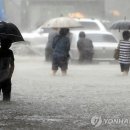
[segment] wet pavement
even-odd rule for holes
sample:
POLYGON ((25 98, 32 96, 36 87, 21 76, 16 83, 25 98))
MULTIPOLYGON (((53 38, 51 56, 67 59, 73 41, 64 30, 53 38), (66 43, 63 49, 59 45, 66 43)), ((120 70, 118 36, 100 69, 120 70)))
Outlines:
MULTIPOLYGON (((110 64, 104 63, 91 65, 89 64, 86 65, 72 64, 69 65, 68 75, 63 77, 59 70, 56 77, 51 76, 51 63, 45 63, 44 58, 38 57, 16 57, 15 70, 12 81, 12 97, 11 102, 0 102, 0 130, 129 130, 130 128, 130 76, 122 76, 120 73, 119 64, 110 64)), ((1 101, 3 96, 0 96, 1 101)))

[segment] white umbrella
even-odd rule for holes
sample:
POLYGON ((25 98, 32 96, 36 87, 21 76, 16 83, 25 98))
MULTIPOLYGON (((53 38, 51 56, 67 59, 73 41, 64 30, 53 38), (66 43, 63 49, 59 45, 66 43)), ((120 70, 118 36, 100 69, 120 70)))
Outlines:
POLYGON ((77 21, 72 18, 66 17, 57 17, 59 18, 55 18, 48 20, 50 21, 45 22, 42 27, 45 28, 70 28, 81 27, 82 25, 77 21))

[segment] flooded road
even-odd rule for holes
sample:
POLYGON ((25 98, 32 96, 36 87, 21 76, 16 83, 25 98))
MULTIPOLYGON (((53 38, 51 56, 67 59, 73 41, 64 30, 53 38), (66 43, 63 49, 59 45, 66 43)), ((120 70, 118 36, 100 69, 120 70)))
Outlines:
MULTIPOLYGON (((128 121, 130 120, 130 83, 130 75, 127 77, 120 75, 120 69, 118 64, 105 64, 83 65, 71 64, 69 65, 68 76, 63 77, 59 71, 54 78, 51 74, 51 63, 45 63, 44 58, 38 57, 16 57, 15 66, 15 70, 12 81, 12 101, 5 103, 1 101, 0 104, 0 130, 108 130, 129 130, 130 126, 129 122, 115 122, 112 120, 117 119, 125 119, 128 121), (104 119, 111 119, 111 122, 104 122, 104 119), (98 120, 94 118, 96 116, 101 118, 101 123, 99 119, 98 120)), ((0 94, 0 98, 2 101, 2 97, 0 94)))

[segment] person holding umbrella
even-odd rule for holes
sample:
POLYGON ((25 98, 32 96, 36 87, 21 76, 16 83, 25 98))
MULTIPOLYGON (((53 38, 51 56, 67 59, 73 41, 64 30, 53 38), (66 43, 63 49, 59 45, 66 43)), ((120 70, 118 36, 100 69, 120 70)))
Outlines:
POLYGON ((48 37, 48 41, 46 45, 45 52, 45 60, 48 61, 52 61, 52 55, 53 51, 52 46, 53 40, 56 35, 58 35, 58 28, 53 28, 51 32, 49 33, 48 37))
POLYGON ((3 94, 3 101, 10 101, 11 95, 11 79, 14 69, 14 55, 12 51, 12 50, 9 49, 11 45, 11 41, 9 39, 5 38, 6 39, 2 38, 1 39, 0 57, 0 90, 2 90, 3 94))
POLYGON ((13 52, 10 48, 13 42, 24 41, 24 40, 18 28, 12 23, 0 22, 0 41, 1 45, 0 50, 0 94, 2 89, 3 95, 3 101, 10 101, 11 97, 11 80, 14 69, 14 56, 13 52))
POLYGON ((52 46, 53 50, 52 63, 52 67, 53 75, 56 75, 56 73, 58 69, 59 66, 61 69, 62 74, 63 76, 67 74, 68 64, 69 53, 70 47, 70 38, 67 36, 69 32, 69 29, 67 28, 61 28, 59 34, 54 38, 52 46))
POLYGON ((121 71, 122 73, 123 71, 123 75, 128 75, 130 64, 130 41, 129 40, 130 36, 130 32, 128 31, 123 31, 122 36, 123 36, 123 40, 120 40, 119 44, 118 48, 119 46, 119 60, 121 71))

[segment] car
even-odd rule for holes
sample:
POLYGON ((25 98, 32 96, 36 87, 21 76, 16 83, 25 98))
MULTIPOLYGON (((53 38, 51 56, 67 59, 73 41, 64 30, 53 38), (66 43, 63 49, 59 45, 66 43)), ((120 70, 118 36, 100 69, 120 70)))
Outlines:
POLYGON ((75 20, 80 22, 83 27, 83 29, 88 30, 94 30, 103 31, 107 31, 106 27, 104 25, 100 20, 96 19, 92 19, 88 18, 90 19, 86 18, 83 18, 79 19, 75 19, 75 20))
MULTIPOLYGON (((105 31, 91 31, 80 29, 82 30, 78 29, 71 29, 70 31, 72 35, 71 48, 70 52, 70 56, 72 60, 78 60, 79 56, 79 53, 77 47, 78 36, 80 31, 84 31, 86 33, 87 37, 91 39, 93 41, 94 49, 94 55, 93 60, 98 61, 112 61, 114 60, 113 55, 114 55, 114 51, 118 44, 118 40, 112 33, 105 31)), ((30 47, 35 53, 36 54, 44 56, 45 52, 45 49, 46 45, 45 41, 47 42, 48 35, 46 33, 46 37, 43 37, 42 40, 44 41, 40 42, 40 41, 36 43, 35 44, 33 40, 33 43, 29 44, 30 47)), ((36 37, 34 35, 33 39, 35 40, 36 37)))
MULTIPOLYGON (((32 44, 36 46, 40 45, 38 44, 45 46, 46 42, 47 43, 49 31, 50 32, 53 30, 50 28, 43 28, 42 24, 40 27, 39 27, 35 30, 31 32, 22 32, 22 35, 27 42, 31 42, 29 43, 32 44)), ((100 21, 101 20, 95 19, 74 19, 80 22, 83 26, 82 30, 94 30, 103 31, 107 31, 105 27, 100 21)))
MULTIPOLYGON (((98 61, 112 61, 114 60, 113 55, 114 55, 114 51, 118 44, 118 39, 111 33, 106 31, 102 32, 104 31, 84 31, 86 33, 86 37, 87 37, 92 40, 94 48, 94 55, 93 60, 98 61)), ((80 29, 78 30, 71 30, 71 32, 73 35, 72 39, 71 48, 70 54, 71 58, 77 60, 79 57, 79 53, 77 48, 77 44, 79 32, 83 31, 82 28, 80 31, 80 29)))
MULTIPOLYGON (((114 35, 112 33, 108 32, 104 26, 99 20, 95 19, 76 19, 79 21, 83 24, 84 24, 85 27, 80 28, 76 28, 70 29, 70 31, 72 34, 71 49, 70 53, 71 57, 71 59, 77 60, 79 57, 79 53, 77 49, 77 44, 78 36, 80 31, 84 31, 89 38, 93 41, 94 47, 94 60, 113 60, 114 50, 117 47, 118 41, 114 35)), ((45 48, 47 43, 49 32, 53 31, 51 30, 53 29, 46 29, 41 26, 39 28, 34 31, 33 31, 29 33, 22 33, 22 34, 24 38, 27 43, 30 43, 30 47, 36 54, 41 55, 43 56, 45 53, 45 48)))
POLYGON ((35 30, 31 32, 22 32, 22 35, 25 40, 26 43, 30 45, 30 47, 34 50, 36 50, 36 53, 40 55, 43 55, 44 54, 43 47, 44 49, 48 40, 48 38, 49 32, 53 29, 46 29, 41 27, 43 26, 40 27, 35 30))
MULTIPOLYGON (((43 28, 42 24, 40 27, 39 27, 35 30, 31 32, 22 32, 22 35, 26 42, 26 43, 30 44, 30 47, 35 50, 39 50, 36 52, 41 55, 45 54, 44 53, 43 47, 44 49, 46 45, 47 44, 49 32, 50 32, 53 30, 49 28, 43 28)), ((95 30, 102 31, 106 31, 106 29, 104 25, 97 19, 74 19, 80 22, 84 27, 83 26, 82 30, 95 30)))

